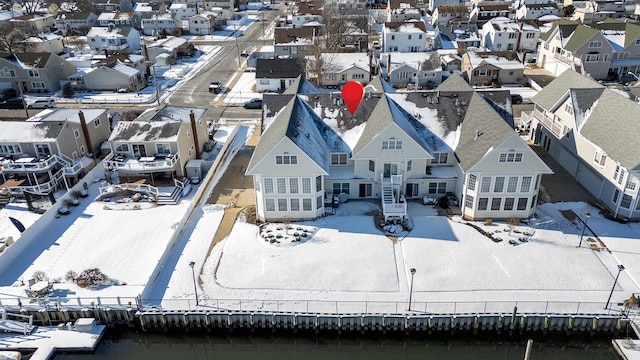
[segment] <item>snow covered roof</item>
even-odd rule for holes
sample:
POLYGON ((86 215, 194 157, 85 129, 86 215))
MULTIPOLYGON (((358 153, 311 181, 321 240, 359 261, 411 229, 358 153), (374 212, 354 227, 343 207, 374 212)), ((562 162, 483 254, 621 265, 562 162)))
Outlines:
POLYGON ((0 57, 16 65, 17 67, 25 69, 30 68, 45 68, 48 61, 52 54, 46 52, 40 53, 35 53, 29 52, 27 53, 0 53, 0 57))
POLYGON ((117 141, 132 142, 137 142, 156 141, 160 140, 167 141, 176 141, 181 126, 184 122, 177 120, 143 121, 139 121, 119 121, 113 130, 109 140, 111 142, 117 141))
POLYGON ((421 21, 416 21, 414 22, 385 22, 384 27, 385 31, 389 33, 395 32, 396 33, 426 33, 425 23, 421 21))
POLYGON ((433 59, 435 53, 425 52, 406 53, 402 52, 391 52, 387 53, 381 53, 379 58, 380 63, 385 67, 384 71, 388 73, 389 66, 388 62, 390 57, 391 61, 391 71, 404 64, 413 67, 414 69, 418 68, 419 64, 423 70, 433 70, 432 67, 425 69, 425 66, 429 65, 433 59))
POLYGON ((29 143, 40 141, 51 141, 57 139, 64 126, 64 121, 54 122, 13 121, 0 121, 0 142, 29 143))
POLYGON ((127 27, 121 28, 99 27, 92 27, 86 35, 88 38, 93 37, 115 38, 126 37, 128 36, 132 29, 133 28, 127 27))
POLYGON ((124 74, 131 77, 141 72, 139 70, 125 64, 118 60, 111 66, 110 67, 115 70, 124 74))
POLYGON ((74 123, 80 123, 79 112, 82 111, 86 122, 90 122, 98 118, 107 112, 109 109, 99 108, 84 108, 80 109, 76 108, 55 108, 51 109, 46 109, 29 119, 28 121, 68 121, 74 123))
POLYGON ((519 61, 515 58, 510 60, 501 54, 497 52, 467 51, 464 56, 468 56, 469 62, 472 68, 476 68, 484 64, 488 64, 492 65, 501 69, 524 69, 524 65, 519 61))
POLYGON ((185 107, 169 105, 165 105, 159 108, 154 108, 148 109, 135 119, 138 121, 157 121, 176 120, 186 122, 190 122, 190 113, 193 112, 194 116, 197 121, 202 118, 207 109, 203 108, 185 107))
POLYGON ((98 20, 129 20, 133 17, 134 13, 132 12, 103 12, 98 16, 98 20))
POLYGON ((365 53, 355 52, 357 53, 322 53, 321 56, 323 63, 323 67, 326 65, 329 72, 334 73, 339 73, 355 67, 363 70, 369 73, 369 56, 365 53))

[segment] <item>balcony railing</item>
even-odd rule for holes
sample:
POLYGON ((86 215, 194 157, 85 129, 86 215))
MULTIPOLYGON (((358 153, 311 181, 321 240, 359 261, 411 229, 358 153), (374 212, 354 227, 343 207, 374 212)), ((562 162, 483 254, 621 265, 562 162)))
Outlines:
POLYGON ((24 185, 21 184, 17 186, 8 186, 8 190, 13 194, 23 194, 24 192, 28 192, 32 194, 41 195, 47 195, 56 190, 59 184, 63 181, 64 173, 61 169, 60 171, 56 172, 50 180, 46 182, 38 184, 24 185))
POLYGON ((117 169, 118 171, 131 172, 149 172, 167 170, 173 170, 179 159, 179 155, 177 154, 169 154, 162 158, 158 156, 134 158, 127 158, 116 153, 111 159, 104 161, 107 168, 117 169))
POLYGON ((34 157, 26 157, 13 160, 5 160, 2 164, 3 171, 10 172, 33 172, 31 173, 47 171, 52 168, 57 164, 60 164, 63 168, 64 174, 68 176, 73 176, 79 173, 83 167, 81 162, 69 159, 68 161, 57 155, 54 155, 38 159, 34 157))
POLYGON ((559 123, 554 123, 553 119, 538 109, 534 109, 533 116, 538 119, 541 124, 546 128, 552 132, 556 137, 560 138, 562 135, 562 128, 559 123))

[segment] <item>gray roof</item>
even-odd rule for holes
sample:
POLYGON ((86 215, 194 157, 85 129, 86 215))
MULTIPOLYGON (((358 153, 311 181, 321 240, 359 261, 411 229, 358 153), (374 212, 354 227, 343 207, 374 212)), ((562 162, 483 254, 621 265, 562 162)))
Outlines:
POLYGON ((513 135, 514 131, 497 112, 493 111, 491 106, 479 95, 474 92, 470 99, 468 110, 462 123, 459 142, 455 150, 462 169, 466 171, 482 159, 489 150, 496 147, 506 140, 509 136, 513 135))
POLYGON ((119 121, 116 125, 109 139, 110 142, 116 141, 131 142, 167 140, 175 140, 182 124, 180 121, 155 121, 151 122, 143 121, 119 121))
POLYGON ((329 174, 330 158, 328 154, 335 152, 350 152, 348 145, 302 100, 298 96, 294 96, 287 104, 285 108, 280 112, 274 121, 269 124, 262 136, 247 167, 247 173, 266 156, 269 151, 284 137, 289 138, 300 150, 306 154, 320 167, 329 174))
POLYGON ((463 77, 457 73, 453 73, 444 81, 437 87, 437 90, 442 91, 459 92, 466 91, 464 92, 473 91, 473 89, 463 77))
POLYGON ((166 104, 159 108, 153 108, 146 111, 137 118, 136 121, 152 121, 171 120, 190 121, 190 113, 193 111, 196 120, 201 118, 207 110, 206 108, 185 107, 168 105, 166 104))
POLYGON ((380 76, 375 76, 365 87, 365 93, 395 93, 395 89, 386 81, 380 76))
POLYGON ((301 73, 296 79, 283 93, 288 94, 316 94, 321 92, 301 73))
POLYGON ((304 59, 257 59, 256 64, 256 79, 263 79, 270 78, 274 79, 291 78, 296 78, 305 73, 304 59))
POLYGON ((4 142, 23 143, 31 143, 39 141, 51 141, 57 139, 65 124, 65 121, 51 122, 21 121, 0 121, 0 141, 4 142))
POLYGON ((573 71, 564 71, 560 76, 545 87, 532 98, 532 101, 546 109, 552 109, 554 106, 569 89, 598 89, 603 88, 603 86, 594 81, 587 78, 573 71))

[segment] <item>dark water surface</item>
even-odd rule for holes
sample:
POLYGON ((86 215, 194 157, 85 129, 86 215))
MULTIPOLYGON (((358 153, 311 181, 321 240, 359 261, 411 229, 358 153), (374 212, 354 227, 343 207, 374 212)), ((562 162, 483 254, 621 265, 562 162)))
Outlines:
MULTIPOLYGON (((237 333, 146 333, 128 329, 109 329, 96 351, 91 354, 57 354, 54 360, 133 359, 137 360, 186 359, 267 359, 271 360, 306 359, 356 360, 399 359, 486 360, 502 359, 507 360, 523 360, 525 355, 527 337, 510 337, 505 335, 493 338, 438 336, 369 335, 365 337, 309 334, 237 333)), ((611 345, 611 337, 595 337, 571 335, 535 338, 530 360, 580 359, 605 360, 618 359, 611 345)))

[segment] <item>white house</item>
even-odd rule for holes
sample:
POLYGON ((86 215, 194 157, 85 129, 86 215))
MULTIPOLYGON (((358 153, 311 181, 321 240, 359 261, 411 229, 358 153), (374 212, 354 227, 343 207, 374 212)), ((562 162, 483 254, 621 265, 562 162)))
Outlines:
POLYGON ((382 49, 386 52, 421 52, 426 50, 427 34, 425 24, 421 21, 413 21, 409 22, 385 22, 382 32, 382 49))
POLYGON ((272 59, 256 59, 256 92, 263 92, 268 91, 273 92, 281 92, 285 90, 301 75, 305 75, 305 63, 303 59, 277 58, 272 59))
POLYGON ((63 13, 59 13, 55 21, 56 28, 60 30, 65 34, 69 32, 79 34, 86 34, 90 28, 97 25, 98 16, 92 12, 65 12, 63 13))
POLYGON ((48 34, 39 34, 35 36, 27 38, 25 42, 27 43, 27 48, 29 52, 46 52, 55 54, 59 54, 64 52, 63 36, 52 34, 48 34))
POLYGON ((405 22, 411 20, 421 20, 421 14, 420 9, 417 5, 415 0, 392 0, 388 2, 387 11, 387 22, 405 22))
POLYGON ((160 34, 164 31, 169 35, 175 29, 180 27, 179 21, 175 19, 171 13, 164 13, 162 14, 152 14, 148 16, 143 16, 141 21, 142 25, 142 31, 144 35, 156 35, 160 34))
POLYGON ((365 85, 370 81, 371 68, 370 68, 372 59, 365 53, 323 53, 321 55, 323 68, 320 80, 320 85, 326 87, 339 87, 349 81, 354 80, 358 81, 365 85))
POLYGON ((141 46, 140 41, 140 32, 132 28, 99 27, 92 27, 87 36, 87 43, 91 50, 97 52, 101 52, 105 50, 109 51, 130 52, 134 53, 140 50, 141 46))
POLYGON ((308 14, 294 14, 292 15, 291 16, 291 23, 294 28, 297 28, 302 27, 309 23, 323 23, 323 17, 320 15, 308 14))
MULTIPOLYGON (((389 221, 406 220, 407 201, 421 201, 425 198, 443 199, 449 193, 461 200, 460 209, 463 216, 470 219, 528 217, 535 212, 541 175, 552 173, 512 128, 508 118, 496 110, 497 100, 503 105, 509 104, 509 91, 495 93, 490 97, 479 96, 459 75, 453 75, 434 92, 396 94, 382 79, 376 77, 367 88, 365 97, 353 116, 345 111, 340 95, 313 92, 265 96, 263 115, 264 132, 247 167, 246 174, 253 176, 258 219, 265 221, 315 219, 325 214, 325 206, 334 204, 334 196, 343 199, 367 199, 380 201, 384 219, 389 221)), ((293 88, 307 90, 313 85, 297 83, 293 88)))
POLYGON ((530 122, 533 141, 546 151, 597 200, 598 205, 608 210, 613 217, 634 220, 640 219, 640 201, 638 193, 640 186, 640 150, 636 135, 640 133, 640 124, 637 120, 640 109, 639 103, 616 91, 610 90, 574 71, 565 71, 556 79, 540 91, 532 100, 535 104, 534 110, 522 118, 530 122))
POLYGON ((537 50, 537 44, 540 34, 540 30, 534 26, 526 23, 512 20, 503 17, 500 17, 490 20, 482 26, 482 39, 481 46, 490 50, 497 51, 524 51, 533 52, 537 50))
POLYGON ((457 6, 438 6, 435 10, 432 16, 431 21, 431 25, 435 27, 443 25, 447 25, 461 23, 470 23, 470 11, 468 7, 460 5, 457 6))
POLYGON ((177 3, 172 3, 168 10, 172 13, 174 18, 179 21, 183 20, 187 20, 193 16, 197 15, 197 8, 195 4, 177 3))
POLYGON ((517 8, 515 15, 515 18, 519 20, 536 20, 544 16, 551 15, 556 16, 559 14, 559 10, 558 5, 554 2, 547 2, 549 3, 533 4, 524 4, 517 8))
POLYGON ((436 52, 409 53, 403 53, 396 52, 392 53, 381 53, 379 59, 380 73, 386 80, 390 84, 395 87, 404 88, 411 84, 415 87, 416 80, 420 88, 433 88, 438 86, 442 80, 442 70, 439 57, 436 52))
POLYGON ((218 24, 217 18, 218 14, 210 11, 206 11, 199 14, 189 17, 188 21, 189 23, 189 30, 190 34, 194 35, 203 34, 210 34, 214 32, 217 24, 218 24))

